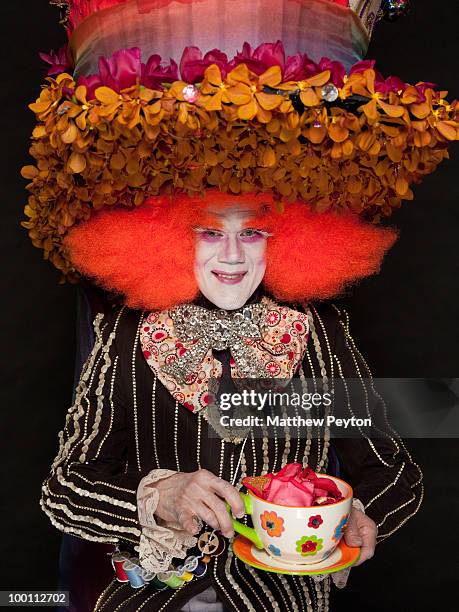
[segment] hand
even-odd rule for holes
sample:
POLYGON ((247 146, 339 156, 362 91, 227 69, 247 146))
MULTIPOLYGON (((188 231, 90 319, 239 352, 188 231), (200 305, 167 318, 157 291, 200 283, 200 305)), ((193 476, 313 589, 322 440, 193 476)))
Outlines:
POLYGON ((244 517, 244 504, 238 492, 231 484, 216 476, 208 470, 203 469, 190 473, 180 472, 157 482, 152 486, 159 491, 159 501, 155 515, 167 522, 172 522, 180 524, 182 528, 194 536, 200 529, 193 517, 197 516, 213 528, 221 531, 224 536, 232 537, 234 533, 230 516, 225 505, 225 500, 229 505, 234 516, 240 518, 244 517))
POLYGON ((358 509, 352 508, 347 526, 345 530, 344 537, 345 543, 349 546, 354 547, 361 546, 361 553, 358 562, 354 564, 354 567, 373 557, 375 549, 376 543, 377 528, 376 523, 358 509))

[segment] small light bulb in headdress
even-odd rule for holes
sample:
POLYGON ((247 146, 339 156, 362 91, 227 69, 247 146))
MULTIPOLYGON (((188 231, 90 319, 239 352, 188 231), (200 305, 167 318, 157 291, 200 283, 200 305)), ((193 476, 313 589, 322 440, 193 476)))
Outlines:
POLYGON ((382 7, 383 14, 385 19, 392 22, 399 18, 407 15, 411 8, 411 4, 409 0, 383 0, 382 7))

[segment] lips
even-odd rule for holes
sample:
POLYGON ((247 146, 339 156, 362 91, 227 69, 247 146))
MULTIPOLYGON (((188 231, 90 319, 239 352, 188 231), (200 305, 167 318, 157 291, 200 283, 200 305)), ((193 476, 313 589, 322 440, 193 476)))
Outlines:
POLYGON ((229 284, 231 285, 240 283, 243 279, 246 274, 246 271, 238 272, 227 272, 219 270, 212 270, 212 274, 216 277, 218 281, 224 284, 229 284))

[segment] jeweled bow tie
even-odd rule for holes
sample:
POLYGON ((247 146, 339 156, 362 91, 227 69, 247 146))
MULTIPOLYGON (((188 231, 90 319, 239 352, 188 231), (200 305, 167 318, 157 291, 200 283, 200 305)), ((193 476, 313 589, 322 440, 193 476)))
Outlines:
POLYGON ((174 331, 178 339, 183 342, 193 342, 183 354, 171 363, 164 366, 163 371, 181 382, 187 382, 187 377, 198 370, 201 362, 210 349, 220 350, 229 349, 240 373, 249 378, 262 378, 266 377, 265 365, 258 357, 253 347, 245 340, 261 340, 264 332, 263 325, 266 318, 267 306, 265 302, 246 305, 241 309, 233 311, 217 310, 208 310, 202 307, 191 304, 181 305, 170 311, 170 316, 174 324, 174 331))

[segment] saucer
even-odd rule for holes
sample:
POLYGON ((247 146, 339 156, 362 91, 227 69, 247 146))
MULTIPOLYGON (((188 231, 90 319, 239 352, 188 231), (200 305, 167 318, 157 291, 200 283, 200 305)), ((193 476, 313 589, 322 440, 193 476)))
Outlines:
POLYGON ((360 547, 348 547, 342 538, 338 546, 330 556, 318 563, 306 565, 286 563, 279 560, 275 559, 264 550, 260 550, 250 541, 242 535, 237 535, 232 544, 233 552, 240 560, 249 565, 258 569, 281 574, 300 575, 314 575, 331 573, 339 571, 352 565, 360 558, 360 547))

